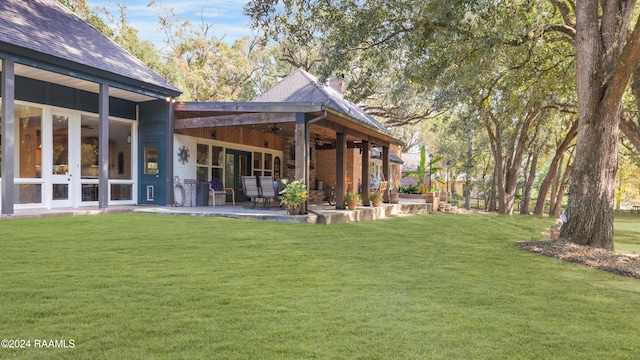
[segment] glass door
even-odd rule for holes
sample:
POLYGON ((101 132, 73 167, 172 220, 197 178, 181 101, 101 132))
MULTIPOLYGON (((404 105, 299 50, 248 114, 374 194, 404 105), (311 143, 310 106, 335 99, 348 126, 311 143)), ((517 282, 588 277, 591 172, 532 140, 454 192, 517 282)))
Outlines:
POLYGON ((236 195, 236 201, 247 201, 251 199, 244 195, 244 190, 242 184, 242 176, 252 175, 251 171, 252 171, 251 165, 252 153, 238 150, 227 149, 226 153, 225 170, 225 186, 228 187, 233 187, 236 195))
POLYGON ((51 181, 51 203, 52 207, 70 207, 77 206, 76 197, 73 190, 78 186, 74 186, 74 176, 79 176, 73 172, 77 169, 76 159, 79 153, 73 149, 74 128, 75 122, 70 115, 52 113, 52 134, 51 181))

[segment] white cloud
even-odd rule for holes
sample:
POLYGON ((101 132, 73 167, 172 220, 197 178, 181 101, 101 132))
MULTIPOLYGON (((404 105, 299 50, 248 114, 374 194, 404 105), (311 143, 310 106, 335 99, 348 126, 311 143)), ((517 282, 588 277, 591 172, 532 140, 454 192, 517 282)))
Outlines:
MULTIPOLYGON (((177 15, 198 24, 202 20, 214 24, 213 30, 216 37, 224 36, 224 40, 229 43, 246 36, 252 37, 255 32, 249 28, 249 18, 243 14, 244 3, 235 0, 157 0, 158 5, 169 8, 173 8, 177 15)), ((126 6, 126 15, 132 26, 137 29, 140 39, 150 41, 160 48, 164 46, 164 35, 161 31, 158 19, 158 9, 147 7, 149 0, 116 0, 126 6)), ((119 10, 114 0, 87 0, 92 9, 98 6, 105 6, 112 14, 118 14, 119 10)))

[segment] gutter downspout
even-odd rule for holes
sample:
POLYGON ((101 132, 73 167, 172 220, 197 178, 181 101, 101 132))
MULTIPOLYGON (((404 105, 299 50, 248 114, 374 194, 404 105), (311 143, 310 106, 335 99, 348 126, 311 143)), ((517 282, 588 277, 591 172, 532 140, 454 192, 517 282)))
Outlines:
MULTIPOLYGON (((305 122, 305 146, 308 146, 310 141, 309 126, 314 123, 322 120, 326 119, 327 113, 326 108, 321 115, 305 122)), ((310 191, 309 177, 310 165, 310 153, 306 151, 305 162, 305 185, 306 183, 310 191)), ((308 209, 308 198, 305 204, 306 209, 308 209)))

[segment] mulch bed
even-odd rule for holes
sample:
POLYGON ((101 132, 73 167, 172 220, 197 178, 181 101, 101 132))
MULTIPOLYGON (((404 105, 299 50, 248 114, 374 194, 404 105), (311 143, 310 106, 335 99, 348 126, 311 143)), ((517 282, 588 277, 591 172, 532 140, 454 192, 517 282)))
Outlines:
POLYGON ((554 241, 542 242, 517 242, 515 245, 525 250, 566 261, 583 265, 617 274, 623 276, 640 280, 640 258, 636 255, 578 245, 570 242, 559 240, 554 241))

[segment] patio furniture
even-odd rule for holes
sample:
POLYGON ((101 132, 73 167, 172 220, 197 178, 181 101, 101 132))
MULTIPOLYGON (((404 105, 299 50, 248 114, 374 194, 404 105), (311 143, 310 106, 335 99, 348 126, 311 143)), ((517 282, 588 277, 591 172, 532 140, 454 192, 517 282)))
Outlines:
POLYGON ((261 192, 265 207, 270 207, 270 201, 273 197, 273 199, 278 199, 279 195, 276 191, 273 180, 271 176, 259 176, 261 192))
POLYGON ((257 180, 255 176, 242 176, 242 180, 244 192, 245 196, 253 199, 253 207, 256 208, 256 202, 258 198, 262 198, 262 194, 260 188, 258 187, 257 180))
POLYGON ((388 181, 380 181, 380 185, 379 188, 383 193, 388 190, 388 181))
POLYGON ((226 200, 226 196, 230 193, 233 205, 235 205, 235 192, 233 188, 225 188, 221 182, 215 180, 209 183, 209 190, 212 197, 212 205, 216 207, 216 196, 222 196, 222 205, 226 200))

